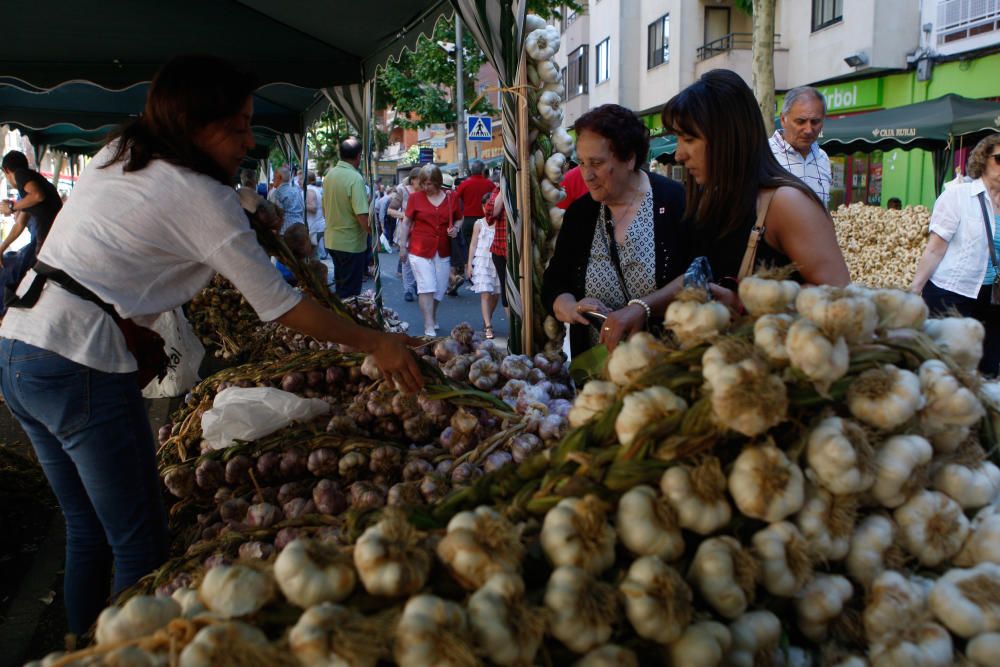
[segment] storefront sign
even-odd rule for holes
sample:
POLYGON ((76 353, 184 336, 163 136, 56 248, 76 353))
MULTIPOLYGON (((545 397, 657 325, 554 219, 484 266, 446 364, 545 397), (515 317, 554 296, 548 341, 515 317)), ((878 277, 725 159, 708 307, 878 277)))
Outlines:
POLYGON ((844 112, 882 106, 882 79, 865 79, 857 81, 823 87, 819 89, 826 99, 828 114, 844 112))
POLYGON ((911 138, 917 136, 917 128, 873 128, 872 133, 873 137, 880 138, 911 138))

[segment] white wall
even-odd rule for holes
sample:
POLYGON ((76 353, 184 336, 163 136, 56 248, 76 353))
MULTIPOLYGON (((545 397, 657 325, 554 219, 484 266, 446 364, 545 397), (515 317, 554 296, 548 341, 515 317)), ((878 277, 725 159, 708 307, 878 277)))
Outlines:
POLYGON ((621 57, 622 6, 630 0, 591 0, 589 8, 590 16, 590 43, 588 59, 589 70, 588 74, 591 108, 608 103, 621 103, 622 88, 621 57), (596 46, 606 38, 610 38, 609 68, 610 74, 609 79, 599 84, 595 83, 596 59, 596 46))
MULTIPOLYGON (((588 59, 592 58, 593 45, 590 44, 590 36, 589 32, 590 18, 588 11, 578 15, 575 21, 562 33, 561 38, 560 48, 556 55, 556 60, 561 70, 566 67, 568 55, 584 44, 588 45, 588 59)), ((569 127, 574 123, 576 119, 590 108, 590 94, 584 94, 564 101, 564 126, 569 127)), ((593 77, 589 73, 587 77, 593 77)))

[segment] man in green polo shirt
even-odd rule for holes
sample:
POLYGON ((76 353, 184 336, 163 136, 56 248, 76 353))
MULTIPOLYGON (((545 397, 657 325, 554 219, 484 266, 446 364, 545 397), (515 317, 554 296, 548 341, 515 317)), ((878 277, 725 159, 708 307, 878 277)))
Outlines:
POLYGON ((369 205, 364 180, 358 168, 361 160, 362 144, 356 137, 349 137, 340 144, 340 161, 326 172, 323 183, 323 205, 326 216, 324 244, 333 259, 337 294, 341 299, 360 295, 365 268, 365 260, 369 234, 369 205))

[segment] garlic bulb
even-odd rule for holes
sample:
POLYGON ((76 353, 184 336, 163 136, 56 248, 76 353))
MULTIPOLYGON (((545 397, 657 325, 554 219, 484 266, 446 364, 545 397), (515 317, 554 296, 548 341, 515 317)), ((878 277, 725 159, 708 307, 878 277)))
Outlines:
POLYGON ((814 558, 808 543, 794 524, 785 521, 771 524, 766 528, 755 533, 752 539, 753 546, 760 559, 762 583, 765 589, 773 595, 784 597, 794 597, 813 576, 814 558))
POLYGON ((639 667, 638 661, 634 653, 629 649, 613 644, 606 644, 589 652, 582 658, 574 663, 573 667, 639 667))
POLYGON ((661 479, 660 487, 663 494, 677 513, 679 525, 700 535, 708 535, 729 523, 731 516, 731 508, 725 494, 726 481, 717 458, 711 457, 693 469, 686 466, 677 465, 667 469, 661 479))
POLYGON ((758 571, 758 564, 750 552, 743 548, 735 538, 727 536, 706 539, 700 544, 691 563, 688 576, 695 584, 705 600, 724 618, 735 619, 743 614, 753 597, 758 571))
POLYGON ((393 508, 387 511, 379 522, 365 530, 354 547, 354 562, 365 589, 373 595, 395 596, 410 595, 420 590, 426 581, 431 565, 431 557, 422 544, 422 535, 415 530, 402 512, 393 508))
POLYGON ((566 129, 560 127, 553 131, 551 137, 554 149, 568 157, 573 153, 575 144, 573 137, 568 132, 566 129))
POLYGON ((754 343, 764 354, 769 362, 776 366, 786 366, 789 362, 789 355, 786 344, 789 329, 795 320, 793 316, 785 314, 773 314, 760 316, 754 323, 754 343))
POLYGON ((648 369, 656 358, 663 353, 664 345, 649 333, 644 331, 635 333, 627 339, 618 344, 609 357, 607 363, 607 373, 610 380, 621 387, 627 385, 642 373, 648 369))
POLYGON ((969 532, 969 522, 956 502, 944 494, 933 491, 921 491, 913 496, 894 512, 894 517, 899 528, 902 539, 908 551, 916 557, 924 566, 935 566, 955 556, 961 548, 969 532))
POLYGON ((615 522, 620 540, 632 553, 641 556, 657 556, 667 561, 673 560, 683 555, 684 543, 676 512, 666 498, 659 498, 653 488, 641 484, 629 490, 620 499, 615 522))
POLYGON ((690 348, 713 339, 728 326, 730 319, 729 309, 718 301, 708 300, 704 292, 697 293, 693 290, 689 292, 684 291, 667 307, 663 325, 672 332, 682 348, 690 348))
POLYGON ((519 532, 512 524, 495 510, 487 506, 482 506, 472 511, 461 512, 455 515, 448 524, 447 533, 437 546, 437 555, 466 589, 475 589, 483 586, 490 577, 499 572, 518 572, 524 551, 519 532))
POLYGON ((970 638, 985 632, 1000 632, 1000 565, 993 563, 982 563, 970 569, 951 569, 935 582, 929 596, 928 601, 931 610, 937 619, 953 633, 961 637, 970 638))
POLYGON ((749 437, 760 435, 786 419, 788 405, 786 386, 780 377, 761 369, 750 370, 749 364, 733 364, 717 369, 710 380, 713 415, 719 424, 749 437))
POLYGON ((536 63, 536 67, 539 77, 543 83, 561 83, 562 79, 561 71, 554 61, 550 60, 536 63))
POLYGON ((865 371, 854 380, 848 390, 847 397, 847 405, 851 412, 857 419, 883 430, 890 431, 902 425, 914 416, 924 405, 919 377, 912 372, 887 364, 877 368, 865 371))
POLYGON ((671 665, 675 667, 716 667, 723 664, 723 660, 730 648, 732 641, 731 633, 727 627, 720 623, 713 621, 701 621, 688 626, 681 638, 670 645, 667 649, 671 665))
POLYGON ((872 489, 873 496, 885 507, 894 508, 903 504, 910 495, 923 485, 926 468, 933 456, 933 449, 927 440, 917 435, 897 435, 886 440, 877 452, 875 461, 876 479, 872 489))
POLYGON ((979 509, 993 502, 1000 492, 1000 468, 990 461, 981 461, 980 463, 970 466, 954 463, 945 464, 933 475, 933 488, 944 493, 956 501, 964 509, 979 509))
POLYGON ((354 589, 356 578, 350 558, 333 545, 301 539, 297 539, 285 546, 274 562, 274 575, 280 589, 288 600, 299 607, 308 608, 323 602, 335 602, 346 598, 354 589))
POLYGON ((931 433, 943 430, 947 427, 958 427, 971 426, 980 420, 984 414, 983 406, 973 392, 959 382, 942 361, 935 359, 931 359, 920 365, 919 375, 926 402, 924 409, 920 413, 921 423, 926 432, 931 433))
POLYGON ((671 390, 661 386, 653 386, 646 389, 628 394, 623 398, 623 405, 615 423, 615 428, 619 441, 623 445, 630 445, 640 431, 649 424, 657 422, 687 410, 687 402, 675 394, 671 390))
POLYGON ((976 369, 983 355, 983 343, 985 335, 984 325, 975 318, 955 317, 948 317, 939 319, 929 319, 924 323, 923 331, 946 353, 962 368, 970 371, 976 369))
POLYGON ((732 646, 726 657, 726 664, 732 667, 753 667, 763 664, 773 664, 773 659, 778 653, 778 646, 782 633, 781 622, 773 612, 760 610, 746 613, 731 623, 729 627, 732 639, 732 646))
POLYGON ((614 563, 615 530, 607 523, 603 502, 595 496, 589 495, 583 498, 565 498, 546 513, 540 536, 541 544, 545 553, 554 566, 576 566, 594 574, 602 572, 614 563))
POLYGON ((891 289, 878 289, 871 292, 870 297, 876 308, 879 320, 878 328, 883 329, 909 329, 920 330, 928 316, 928 307, 921 295, 901 290, 891 289))
POLYGON ((288 642, 292 653, 304 667, 374 667, 381 656, 383 643, 378 640, 375 624, 367 620, 355 610, 328 602, 323 602, 306 610, 288 633, 288 642))
POLYGON ((545 61, 552 57, 558 50, 560 45, 560 34, 558 29, 554 26, 547 25, 546 27, 532 31, 525 39, 525 50, 532 59, 536 61, 545 61))
POLYGON ((989 562, 1000 564, 1000 505, 993 504, 986 507, 978 512, 971 523, 970 534, 961 551, 955 559, 956 564, 964 566, 972 566, 984 562, 989 562))
POLYGON ((181 587, 174 591, 170 597, 180 605, 182 617, 190 619, 203 614, 209 614, 208 609, 199 599, 197 590, 185 587, 181 587))
POLYGON ((560 153, 555 152, 547 159, 544 165, 544 172, 546 178, 556 184, 561 183, 563 176, 563 171, 566 165, 566 157, 560 153))
POLYGON ((849 365, 849 351, 844 337, 828 338, 809 320, 800 318, 790 326, 786 340, 786 347, 791 365, 806 375, 815 385, 819 391, 824 392, 847 372, 849 365))
POLYGON ((873 580, 887 568, 886 557, 895 540, 895 524, 887 517, 877 514, 873 514, 866 517, 858 524, 850 541, 850 546, 846 562, 846 569, 852 578, 865 586, 870 585, 873 580))
POLYGON ((855 524, 857 501, 853 496, 836 496, 821 488, 810 487, 810 492, 805 503, 796 518, 798 526, 815 555, 830 561, 837 561, 846 557, 849 550, 850 540, 855 524))
POLYGON ((177 663, 178 667, 211 667, 231 662, 234 653, 244 654, 250 653, 264 664, 269 664, 269 659, 274 657, 265 634, 255 627, 238 621, 230 621, 224 623, 214 624, 201 628, 181 652, 177 663))
POLYGON ((131 598, 121 607, 111 605, 102 611, 97 620, 95 638, 98 645, 124 642, 153 634, 157 630, 165 626, 172 620, 181 615, 181 605, 172 598, 140 595, 131 598))
POLYGON ((918 622, 893 635, 888 643, 877 643, 870 647, 871 662, 873 667, 949 667, 953 665, 953 648, 950 634, 936 622, 918 622))
POLYGON ((756 317, 764 315, 782 313, 787 312, 794 303, 800 289, 800 285, 796 281, 767 279, 752 274, 740 281, 738 289, 739 298, 748 313, 756 317))
POLYGON ((918 619, 926 606, 926 593, 922 587, 912 582, 898 572, 890 570, 884 572, 874 579, 862 617, 866 635, 870 643, 875 643, 890 637, 918 619))
POLYGON ((995 667, 995 665, 1000 664, 1000 633, 994 632, 980 634, 969 641, 966 647, 966 656, 978 667, 995 667))
POLYGON ((414 596, 407 601, 397 627, 394 645, 394 657, 400 667, 472 667, 478 664, 470 642, 468 623, 465 612, 460 605, 431 595, 423 594, 414 596))
POLYGON ((798 313, 817 327, 832 341, 842 337, 849 343, 866 342, 872 338, 878 322, 878 315, 875 304, 865 296, 853 294, 850 290, 828 286, 804 287, 796 297, 795 306, 798 313))
POLYGON ((547 584, 544 601, 549 611, 549 632, 575 653, 585 653, 607 642, 612 634, 612 627, 618 616, 618 593, 611 585, 595 580, 591 574, 577 567, 563 566, 554 570, 547 584))
POLYGON ((544 611, 527 606, 524 599, 524 584, 519 575, 506 572, 500 572, 493 575, 469 599, 468 605, 470 621, 477 640, 477 644, 495 665, 527 665, 532 663, 543 638, 545 626, 544 611))
POLYGON ((569 413, 568 418, 571 426, 575 428, 581 426, 589 421, 598 414, 614 405, 617 398, 618 387, 615 383, 596 380, 591 380, 585 384, 583 388, 574 401, 573 406, 569 413))
POLYGON ((789 460, 782 451, 772 444, 745 447, 735 461, 728 482, 729 491, 740 511, 748 516, 770 522, 779 521, 799 510, 804 503, 804 483, 803 474, 799 467, 789 460))
POLYGON ((835 417, 830 417, 820 422, 809 434, 807 448, 807 460, 821 485, 833 493, 843 495, 860 493, 869 489, 875 481, 874 470, 874 451, 863 429, 852 421, 835 417))
POLYGON ((816 642, 821 642, 826 638, 830 623, 840 616, 846 603, 853 596, 853 588, 848 579, 839 575, 820 574, 805 586, 796 602, 799 620, 799 628, 806 637, 816 642))
POLYGON ((678 572, 655 556, 643 556, 633 562, 624 581, 619 586, 624 597, 626 613, 633 627, 641 637, 665 644, 677 640, 691 620, 693 611, 691 590, 678 572))
MULTIPOLYGON (((541 180, 541 190, 543 199, 551 205, 557 204, 566 197, 566 192, 558 186, 547 180, 541 180)), ((554 110, 550 106, 546 114, 549 119, 547 122, 554 122, 557 117, 561 122, 562 112, 554 110)), ((556 93, 544 93, 542 97, 546 99, 548 104, 561 100, 560 96, 556 93)), ((539 108, 541 108, 542 102, 540 99, 539 104, 539 108)))
POLYGON ((207 571, 199 588, 199 596, 202 602, 215 612, 226 618, 239 617, 254 613, 272 600, 276 593, 274 582, 269 573, 259 571, 243 565, 219 565, 207 571))

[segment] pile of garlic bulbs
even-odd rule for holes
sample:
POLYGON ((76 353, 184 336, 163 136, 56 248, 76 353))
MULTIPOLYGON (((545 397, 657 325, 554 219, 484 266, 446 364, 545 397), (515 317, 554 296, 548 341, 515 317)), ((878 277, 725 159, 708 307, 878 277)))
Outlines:
POLYGON ((860 203, 842 205, 831 212, 839 245, 854 281, 876 288, 908 288, 914 276, 916 268, 927 242, 931 212, 924 206, 911 206, 901 210, 892 210, 860 203))

